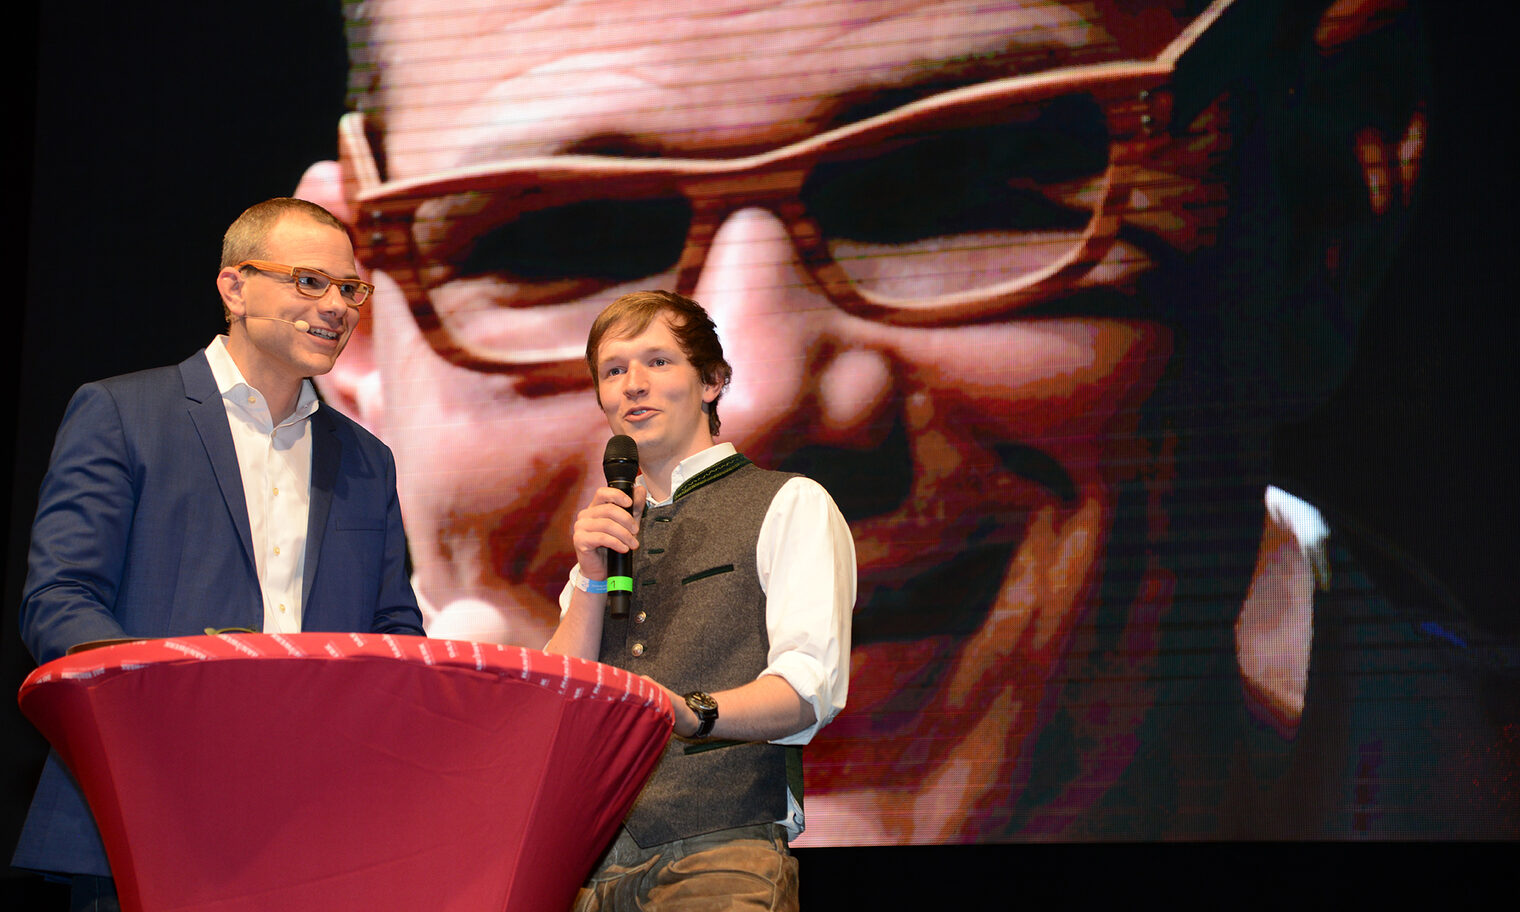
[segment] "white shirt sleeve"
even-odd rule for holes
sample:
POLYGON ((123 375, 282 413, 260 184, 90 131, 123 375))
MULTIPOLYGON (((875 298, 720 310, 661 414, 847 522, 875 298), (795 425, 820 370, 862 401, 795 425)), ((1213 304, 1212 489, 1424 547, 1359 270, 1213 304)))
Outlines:
POLYGON ((772 500, 759 535, 756 559, 760 584, 767 597, 766 620, 769 639, 768 665, 762 673, 781 676, 814 708, 816 724, 773 743, 804 745, 845 706, 848 688, 852 614, 856 593, 856 554, 848 524, 824 488, 813 480, 800 477, 789 480, 772 500))

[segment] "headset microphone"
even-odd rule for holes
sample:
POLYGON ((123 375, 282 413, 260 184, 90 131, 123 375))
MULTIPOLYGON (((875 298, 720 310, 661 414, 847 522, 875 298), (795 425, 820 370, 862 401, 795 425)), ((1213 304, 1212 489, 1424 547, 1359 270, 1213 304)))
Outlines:
POLYGON ((264 316, 248 315, 244 319, 258 319, 267 321, 284 323, 293 327, 300 332, 308 332, 311 328, 311 324, 304 320, 289 321, 284 319, 264 316))

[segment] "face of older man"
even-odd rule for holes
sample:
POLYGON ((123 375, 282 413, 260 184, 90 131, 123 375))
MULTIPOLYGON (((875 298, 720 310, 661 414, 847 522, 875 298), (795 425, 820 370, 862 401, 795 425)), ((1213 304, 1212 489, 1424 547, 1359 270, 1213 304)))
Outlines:
MULTIPOLYGON (((376 270, 372 314, 325 389, 394 447, 420 595, 431 605, 431 633, 541 644, 555 626, 573 513, 602 481, 594 464, 607 434, 577 350, 597 309, 623 290, 681 285, 713 314, 734 370, 720 435, 761 465, 809 472, 829 486, 852 523, 861 571, 848 709, 808 748, 808 830, 831 842, 942 841, 995 830, 1022 787, 1021 759, 1041 727, 1059 671, 1101 599, 1114 599, 1124 627, 1109 634, 1142 673, 1152 647, 1148 626, 1168 605, 1171 576, 1145 543, 1167 532, 1160 499, 1171 475, 1163 438, 1141 419, 1172 361, 1175 334, 1135 289, 1160 258, 1200 243, 1219 213, 1206 176, 1221 144, 1209 118, 1150 144, 1124 174, 1138 189, 1100 247, 1080 248, 1104 193, 1109 135, 1102 112, 1086 97, 955 116, 840 141, 838 153, 797 152, 795 169, 754 164, 729 183, 702 179, 695 165, 653 189, 620 171, 593 184, 564 179, 544 160, 529 171, 553 190, 534 203, 521 172, 480 199, 451 189, 415 211, 455 213, 412 233, 421 263, 376 270), (1037 279, 1071 255, 1087 261, 1023 299, 995 291, 1010 279, 1037 279), (525 352, 522 368, 481 366, 525 352), (1105 585, 1105 571, 1126 573, 1124 585, 1105 585)), ((849 2, 504 3, 495 7, 370 2, 384 127, 373 137, 383 181, 429 180, 446 172, 565 155, 716 161, 762 155, 971 84, 1105 61, 1152 58, 1181 28, 1165 3, 1119 17, 1105 3, 849 2)), ((358 213, 316 169, 302 190, 357 219, 358 213)))

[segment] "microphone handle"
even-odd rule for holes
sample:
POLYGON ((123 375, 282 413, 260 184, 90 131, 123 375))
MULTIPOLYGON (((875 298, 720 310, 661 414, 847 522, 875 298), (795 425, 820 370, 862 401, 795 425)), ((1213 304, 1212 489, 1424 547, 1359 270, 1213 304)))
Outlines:
MULTIPOLYGON (((615 619, 623 619, 628 616, 631 602, 632 583, 631 572, 631 553, 607 549, 608 573, 607 579, 610 616, 615 619)), ((634 482, 630 479, 616 478, 608 481, 609 486, 626 494, 632 499, 634 482)))

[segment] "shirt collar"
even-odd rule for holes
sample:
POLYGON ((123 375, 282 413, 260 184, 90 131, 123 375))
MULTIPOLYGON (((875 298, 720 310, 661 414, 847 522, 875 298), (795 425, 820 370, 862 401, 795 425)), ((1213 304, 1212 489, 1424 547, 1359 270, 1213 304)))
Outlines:
MULTIPOLYGON (((736 454, 737 450, 732 443, 718 443, 681 461, 672 472, 670 490, 672 494, 663 501, 651 502, 649 506, 662 506, 669 503, 685 481, 724 459, 736 454)), ((644 476, 640 473, 636 483, 645 484, 644 476)))
MULTIPOLYGON (((250 392, 256 395, 266 415, 268 410, 265 394, 248 384, 226 347, 226 337, 218 334, 206 348, 205 353, 220 395, 226 400, 246 411, 250 392)), ((309 379, 303 379, 295 410, 280 426, 285 426, 308 418, 321 406, 314 387, 309 379)))

